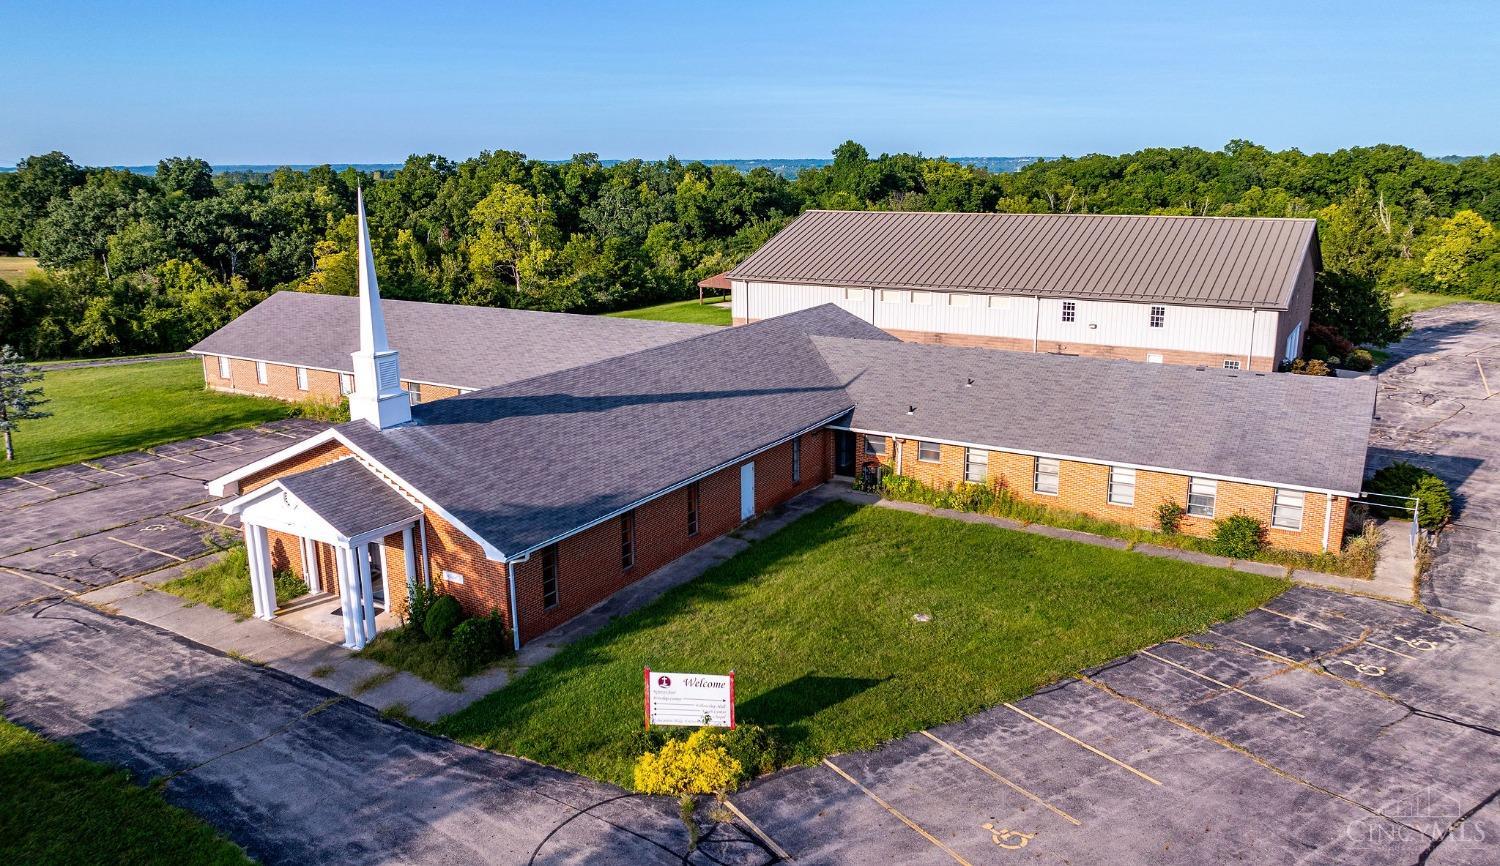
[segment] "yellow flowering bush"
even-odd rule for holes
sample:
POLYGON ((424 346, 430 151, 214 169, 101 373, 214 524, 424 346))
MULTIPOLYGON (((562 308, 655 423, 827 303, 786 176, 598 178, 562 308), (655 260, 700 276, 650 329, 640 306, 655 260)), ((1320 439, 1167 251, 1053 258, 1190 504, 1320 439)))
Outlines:
POLYGON ((712 729, 704 728, 695 732, 685 740, 668 740, 657 753, 645 753, 638 759, 634 768, 634 782, 637 790, 649 794, 672 795, 677 797, 732 791, 737 785, 742 772, 742 764, 730 755, 720 742, 720 734, 712 729))

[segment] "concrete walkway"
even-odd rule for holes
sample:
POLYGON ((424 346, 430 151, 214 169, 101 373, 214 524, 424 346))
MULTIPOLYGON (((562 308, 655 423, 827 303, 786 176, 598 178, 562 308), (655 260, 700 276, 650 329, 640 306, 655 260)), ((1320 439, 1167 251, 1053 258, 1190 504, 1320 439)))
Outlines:
POLYGON ((1298 583, 1378 598, 1409 603, 1414 599, 1413 562, 1403 537, 1392 543, 1395 534, 1388 530, 1383 531, 1380 553, 1384 568, 1378 565, 1374 579, 1370 580, 1291 568, 1269 563, 1235 559, 1146 543, 1135 543, 1096 534, 968 512, 937 508, 916 503, 891 500, 853 490, 847 482, 835 481, 827 485, 837 497, 851 502, 923 514, 972 523, 980 523, 1008 529, 1142 554, 1275 577, 1283 577, 1298 583))
MULTIPOLYGON (((235 615, 158 590, 160 585, 212 562, 215 557, 205 557, 78 595, 78 601, 166 630, 239 659, 299 677, 392 715, 427 723, 435 722, 502 688, 531 667, 550 658, 567 645, 597 631, 615 619, 645 607, 666 592, 689 581, 815 509, 848 493, 847 486, 825 485, 804 494, 726 536, 715 539, 626 588, 573 619, 527 644, 516 656, 463 681, 461 691, 449 691, 416 676, 358 656, 335 641, 295 629, 295 617, 282 617, 270 622, 235 615)), ((394 626, 394 621, 381 623, 382 628, 394 626)))

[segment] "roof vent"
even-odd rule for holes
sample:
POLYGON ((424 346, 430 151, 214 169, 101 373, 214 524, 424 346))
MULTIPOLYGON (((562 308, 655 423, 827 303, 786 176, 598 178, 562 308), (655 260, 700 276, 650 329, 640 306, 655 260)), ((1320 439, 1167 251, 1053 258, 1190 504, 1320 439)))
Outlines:
POLYGON ((908 415, 914 415, 916 409, 916 405, 909 405, 908 409, 906 413, 908 415))
POLYGON ((965 387, 972 387, 975 381, 973 378, 967 378, 966 382, 965 387))
POLYGON ((1201 372, 1206 371, 1207 368, 1204 366, 1197 366, 1194 370, 1201 372))

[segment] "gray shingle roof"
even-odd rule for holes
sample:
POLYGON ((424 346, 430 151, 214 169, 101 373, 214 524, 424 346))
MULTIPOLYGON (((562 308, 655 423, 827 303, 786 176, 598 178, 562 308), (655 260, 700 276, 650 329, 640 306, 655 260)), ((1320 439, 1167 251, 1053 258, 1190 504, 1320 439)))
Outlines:
POLYGON ((398 493, 354 459, 345 459, 308 471, 279 479, 282 486, 347 538, 420 516, 420 509, 398 493))
POLYGON ((504 554, 513 556, 850 410, 851 402, 812 344, 810 334, 890 343, 894 338, 835 307, 823 306, 739 328, 725 329, 629 355, 413 407, 413 423, 379 432, 361 421, 339 426, 339 432, 416 490, 429 497, 504 554))
POLYGON ((733 279, 843 286, 909 288, 1178 303, 1192 305, 1287 309, 1301 264, 1308 254, 1316 255, 1315 220, 1112 215, 809 211, 801 215, 728 275, 733 279))
POLYGON ((927 345, 816 337, 812 340, 855 404, 851 424, 854 428, 1051 455, 1154 467, 1350 493, 1360 491, 1376 390, 1375 380, 1273 374, 927 345))
MULTIPOLYGON (((388 300, 382 302, 390 344, 400 351, 402 374, 408 380, 467 388, 480 388, 524 379, 681 340, 712 332, 711 326, 494 308, 388 300)), ((190 351, 347 372, 352 372, 350 354, 358 348, 357 298, 286 291, 276 293, 192 347, 190 351)))

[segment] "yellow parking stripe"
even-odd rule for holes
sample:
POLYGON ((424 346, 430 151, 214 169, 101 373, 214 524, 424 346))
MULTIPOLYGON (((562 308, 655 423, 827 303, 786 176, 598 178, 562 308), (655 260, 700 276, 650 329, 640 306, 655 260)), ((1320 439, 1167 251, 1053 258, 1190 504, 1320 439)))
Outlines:
POLYGON ((1083 741, 1047 722, 1029 713, 1010 703, 1006 703, 1002 705, 1026 718, 1116 765, 1155 785, 1163 785, 1160 781, 1124 762, 1083 741))
POLYGON ((952 745, 928 731, 922 730, 922 734, 957 756, 1018 793, 1044 807, 1075 826, 1080 826, 1082 822, 1067 813, 973 758, 952 745))
POLYGON ((884 809, 935 846, 942 850, 958 863, 968 866, 974 866, 956 851, 913 821, 844 771, 825 757, 823 763, 866 795, 884 809))
POLYGON ((1140 654, 1181 670, 1191 675, 1235 692, 1298 718, 1306 718, 1303 714, 1251 693, 1231 684, 1227 683, 1166 658, 1154 654, 1146 650, 1141 650, 1140 654))

